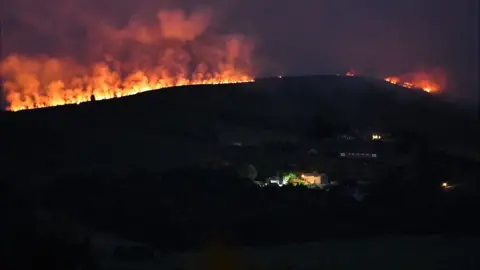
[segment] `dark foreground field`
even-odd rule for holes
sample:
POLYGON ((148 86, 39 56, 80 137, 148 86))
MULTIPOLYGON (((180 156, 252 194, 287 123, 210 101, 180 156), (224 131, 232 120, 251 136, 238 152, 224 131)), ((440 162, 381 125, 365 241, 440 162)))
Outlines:
POLYGON ((440 236, 431 235, 422 237, 400 236, 392 236, 339 240, 331 240, 313 243, 282 245, 266 248, 233 248, 213 247, 201 252, 178 254, 171 256, 159 261, 159 265, 168 269, 287 269, 301 269, 305 270, 322 269, 447 269, 477 269, 480 263, 476 246, 480 238, 458 237, 445 238, 440 236))
MULTIPOLYGON (((73 262, 96 265, 102 263, 85 248, 71 247, 62 242, 72 237, 67 232, 80 223, 95 232, 101 232, 147 245, 158 251, 160 256, 151 262, 155 269, 206 269, 229 269, 228 264, 235 269, 316 269, 321 266, 329 269, 356 269, 368 266, 377 269, 476 269, 478 264, 476 243, 479 223, 475 215, 478 205, 477 195, 468 192, 446 193, 440 191, 422 192, 407 190, 373 190, 370 199, 360 203, 341 192, 326 192, 297 188, 256 188, 249 181, 233 177, 226 172, 206 174, 199 170, 184 171, 162 175, 167 184, 152 176, 136 175, 122 181, 105 176, 70 178, 68 183, 58 183, 44 193, 43 200, 34 202, 25 198, 6 196, 7 204, 7 248, 18 265, 32 261, 42 265, 48 265, 48 258, 60 266, 73 262), (34 216, 34 209, 43 208, 58 215, 53 236, 43 234, 34 216), (116 181, 115 187, 107 184, 116 181)), ((135 261, 111 261, 115 265, 138 267, 135 261)))

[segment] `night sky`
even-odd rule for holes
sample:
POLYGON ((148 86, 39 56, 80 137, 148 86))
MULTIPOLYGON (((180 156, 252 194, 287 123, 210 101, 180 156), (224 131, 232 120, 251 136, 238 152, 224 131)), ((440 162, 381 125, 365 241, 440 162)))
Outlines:
MULTIPOLYGON (((295 1, 277 0, 211 0, 199 2, 191 0, 175 1, 141 0, 45 0, 41 1, 27 0, 9 1, 3 9, 6 22, 4 53, 36 47, 36 52, 54 50, 46 45, 33 44, 24 37, 47 29, 54 35, 64 37, 75 32, 75 18, 86 17, 107 19, 120 23, 134 17, 149 17, 158 10, 168 8, 180 8, 187 11, 194 8, 205 7, 214 11, 211 27, 214 31, 241 33, 253 39, 255 43, 256 76, 328 73, 341 73, 353 68, 357 73, 382 77, 417 71, 442 70, 448 75, 448 92, 465 100, 478 100, 478 85, 479 63, 478 46, 479 24, 478 20, 479 8, 478 0, 335 0, 299 0, 295 1), (20 27, 21 23, 31 27, 20 27)), ((77 42, 70 47, 89 46, 85 43, 77 42)))

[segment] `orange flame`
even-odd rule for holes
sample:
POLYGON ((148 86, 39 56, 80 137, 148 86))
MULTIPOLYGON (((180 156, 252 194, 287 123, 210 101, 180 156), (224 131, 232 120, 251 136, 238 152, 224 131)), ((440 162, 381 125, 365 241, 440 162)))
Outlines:
POLYGON ((384 79, 387 82, 407 88, 414 88, 421 89, 426 92, 431 93, 435 93, 440 91, 442 87, 440 82, 438 84, 439 79, 434 78, 434 76, 423 73, 414 73, 404 76, 403 80, 398 77, 391 76, 384 79))
POLYGON ((346 76, 355 76, 355 72, 351 70, 352 71, 348 71, 346 74, 346 76))
POLYGON ((2 64, 2 69, 9 71, 14 75, 5 82, 6 98, 9 104, 6 110, 14 111, 71 104, 77 104, 90 101, 93 95, 96 100, 101 100, 122 97, 156 89, 176 86, 210 84, 217 84, 236 83, 254 81, 251 76, 228 69, 219 72, 211 73, 198 71, 189 78, 184 74, 171 75, 160 69, 146 70, 140 69, 129 74, 123 79, 105 63, 98 63, 89 68, 79 69, 86 72, 66 77, 69 79, 54 79, 48 80, 48 76, 55 77, 68 73, 70 68, 78 68, 73 63, 54 58, 30 58, 18 55, 10 55, 2 64))
POLYGON ((92 36, 96 39, 91 51, 97 55, 90 63, 82 64, 73 57, 31 56, 20 53, 12 53, 0 62, 0 70, 5 78, 4 93, 8 105, 7 110, 14 111, 86 102, 92 99, 99 100, 122 97, 160 88, 188 85, 236 83, 253 81, 250 62, 252 49, 251 41, 238 35, 219 36, 215 35, 205 38, 210 16, 209 12, 197 12, 188 16, 180 10, 158 12, 157 16, 158 24, 152 26, 133 22, 120 30, 108 25, 98 25, 92 28, 92 36))

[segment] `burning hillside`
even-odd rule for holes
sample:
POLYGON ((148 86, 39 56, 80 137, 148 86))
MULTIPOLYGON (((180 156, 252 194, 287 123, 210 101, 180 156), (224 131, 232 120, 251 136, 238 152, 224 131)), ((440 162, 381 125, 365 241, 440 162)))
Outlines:
POLYGON ((174 86, 202 84, 217 84, 253 81, 251 64, 252 42, 241 35, 218 35, 208 30, 211 17, 211 12, 202 10, 188 14, 178 10, 158 11, 154 24, 131 19, 128 24, 122 27, 107 23, 103 20, 94 24, 91 19, 81 21, 82 26, 87 30, 88 49, 84 49, 88 57, 52 53, 48 54, 31 54, 18 51, 10 51, 6 58, 0 63, 1 71, 5 79, 4 90, 8 110, 14 111, 69 104, 76 104, 92 100, 107 99, 131 95, 150 90, 174 86))
MULTIPOLYGON (((391 76, 384 79, 387 82, 407 88, 421 89, 422 90, 429 93, 435 93, 441 91, 445 84, 445 75, 442 73, 437 71, 429 73, 421 72, 411 73, 397 77, 395 76, 391 76)), ((352 70, 346 73, 346 76, 355 76, 355 74, 352 70)))
POLYGON ((406 88, 414 88, 421 89, 426 92, 431 93, 433 93, 439 91, 439 86, 433 82, 428 81, 428 80, 424 81, 408 82, 401 81, 398 77, 388 77, 384 79, 386 81, 393 84, 399 85, 406 88))
POLYGON ((445 76, 442 72, 438 71, 433 71, 431 72, 416 72, 407 74, 400 76, 391 76, 384 79, 386 81, 393 84, 399 85, 403 87, 410 88, 414 88, 421 89, 426 92, 431 93, 435 93, 441 91, 445 86, 445 76))

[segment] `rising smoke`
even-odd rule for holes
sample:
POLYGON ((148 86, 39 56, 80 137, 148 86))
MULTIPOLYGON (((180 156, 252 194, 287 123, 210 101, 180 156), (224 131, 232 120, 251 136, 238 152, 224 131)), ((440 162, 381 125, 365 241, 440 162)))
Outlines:
MULTIPOLYGON (((48 0, 41 3, 30 0, 21 0, 9 7, 17 11, 8 21, 8 28, 5 32, 5 56, 1 64, 1 70, 6 80, 4 94, 10 110, 16 110, 83 102, 89 100, 92 94, 98 99, 112 98, 175 85, 226 83, 252 80, 252 61, 253 43, 251 39, 239 34, 217 34, 211 26, 214 19, 213 12, 205 8, 185 10, 170 6, 166 8, 158 5, 141 6, 142 1, 135 2, 145 10, 140 12, 131 1, 108 1, 118 5, 114 7, 106 5, 106 1, 95 2, 48 0)), ((152 1, 143 1, 147 5, 152 1)))

